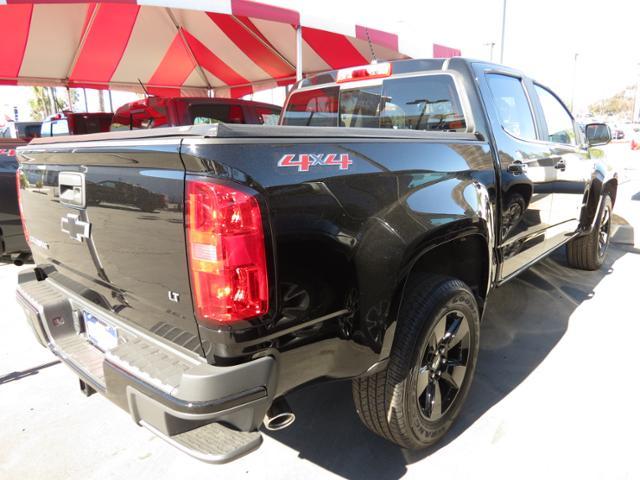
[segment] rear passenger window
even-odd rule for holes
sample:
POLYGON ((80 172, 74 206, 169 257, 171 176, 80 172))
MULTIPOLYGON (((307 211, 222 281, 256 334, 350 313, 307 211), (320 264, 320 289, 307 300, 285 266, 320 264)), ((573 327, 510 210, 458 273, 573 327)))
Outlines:
POLYGON ((516 137, 527 140, 536 140, 536 134, 532 112, 521 81, 519 78, 498 74, 488 74, 487 79, 498 113, 499 119, 504 130, 516 137))
POLYGON ((537 85, 535 87, 545 118, 547 127, 547 137, 545 140, 556 143, 576 145, 576 139, 573 122, 571 116, 561 102, 549 91, 537 85))
POLYGON ((288 103, 283 124, 305 126, 336 126, 356 128, 379 128, 442 131, 466 131, 466 123, 452 76, 439 74, 404 78, 394 78, 386 80, 377 85, 355 86, 331 87, 294 93, 288 103))
POLYGON ((366 87, 350 90, 342 90, 340 96, 340 127, 365 128, 377 128, 379 125, 379 121, 382 85, 366 87))
POLYGON ((384 128, 441 131, 466 131, 466 124, 453 79, 447 75, 431 75, 427 76, 392 79, 385 81, 381 100, 380 127, 384 128))

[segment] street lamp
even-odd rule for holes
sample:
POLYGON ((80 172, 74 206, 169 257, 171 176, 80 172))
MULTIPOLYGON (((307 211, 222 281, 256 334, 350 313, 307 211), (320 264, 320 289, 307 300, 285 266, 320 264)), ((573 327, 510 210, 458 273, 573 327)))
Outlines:
POLYGON ((640 122, 640 67, 640 63, 636 64, 638 70, 636 73, 636 80, 634 100, 634 104, 632 114, 632 123, 640 122))
POLYGON ((571 108, 571 113, 573 114, 575 113, 574 109, 575 101, 576 86, 577 78, 577 68, 579 53, 575 53, 574 55, 573 76, 572 85, 571 108))
POLYGON ((504 63, 504 50, 505 42, 506 20, 507 0, 503 0, 502 23, 501 41, 500 50, 500 64, 504 63))
POLYGON ((489 51, 490 61, 493 62, 493 52, 495 44, 495 42, 490 42, 482 44, 489 47, 489 51))

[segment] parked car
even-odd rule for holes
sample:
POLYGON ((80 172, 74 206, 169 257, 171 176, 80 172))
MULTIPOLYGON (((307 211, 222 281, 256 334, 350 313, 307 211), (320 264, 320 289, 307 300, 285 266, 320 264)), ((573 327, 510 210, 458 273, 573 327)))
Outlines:
POLYGON ((16 172, 18 165, 16 157, 16 148, 28 142, 33 138, 40 136, 40 128, 41 122, 18 122, 8 121, 0 129, 0 257, 12 257, 16 264, 21 265, 30 258, 30 250, 24 235, 18 208, 16 184, 16 172))
MULTIPOLYGON (((289 426, 295 417, 284 396, 304 384, 323 379, 352 379, 355 408, 370 430, 403 447, 417 450, 440 440, 458 416, 469 391, 478 358, 480 323, 492 291, 559 247, 566 246, 568 265, 591 271, 603 265, 609 242, 618 178, 577 142, 577 127, 568 109, 552 91, 520 72, 504 66, 457 58, 399 61, 323 73, 298 82, 287 99, 281 126, 209 125, 36 140, 19 150, 22 179, 46 178, 37 192, 25 179, 20 195, 37 267, 20 273, 16 295, 40 342, 53 350, 79 377, 84 393, 99 392, 130 413, 135 421, 199 459, 219 463, 236 458, 260 445, 259 426, 274 430, 289 426), (103 181, 123 182, 165 197, 168 205, 150 214, 86 203, 103 181)), ((605 124, 587 124, 584 133, 589 146, 603 145, 611 139, 605 124)))
POLYGON ((26 141, 19 139, 8 139, 0 138, 0 257, 15 255, 19 264, 30 256, 30 250, 24 235, 19 210, 17 198, 16 173, 18 166, 16 151, 17 146, 24 145, 26 141))
POLYGON ((213 124, 221 122, 239 124, 254 124, 277 125, 281 108, 270 104, 234 99, 199 97, 183 97, 175 98, 149 97, 144 99, 126 104, 117 109, 111 127, 112 131, 204 124, 213 124))
POLYGON ((7 122, 4 127, 0 128, 0 138, 16 138, 29 140, 40 136, 41 122, 34 122, 27 121, 23 122, 7 122))
POLYGON ((104 132, 108 132, 110 127, 113 114, 106 112, 80 113, 74 113, 69 111, 65 111, 48 117, 42 123, 40 136, 47 137, 66 135, 77 135, 104 132))
POLYGON ((625 134, 623 130, 619 128, 614 126, 615 127, 611 128, 611 133, 612 139, 619 140, 623 139, 625 138, 625 134))

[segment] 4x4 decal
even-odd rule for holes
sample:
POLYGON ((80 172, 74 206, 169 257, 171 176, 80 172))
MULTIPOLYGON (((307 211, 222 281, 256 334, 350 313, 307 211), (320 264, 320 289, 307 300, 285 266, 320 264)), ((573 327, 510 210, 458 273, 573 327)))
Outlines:
POLYGON ((345 153, 340 154, 332 153, 327 154, 285 154, 278 162, 278 167, 296 167, 299 172, 309 172, 311 167, 320 166, 337 166, 341 170, 348 170, 350 165, 353 163, 350 159, 349 154, 345 153))

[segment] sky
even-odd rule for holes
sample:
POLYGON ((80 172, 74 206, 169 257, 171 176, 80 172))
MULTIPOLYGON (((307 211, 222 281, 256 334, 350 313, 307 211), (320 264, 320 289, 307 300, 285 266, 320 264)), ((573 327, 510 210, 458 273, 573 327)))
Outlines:
MULTIPOLYGON (((639 0, 611 0, 603 1, 581 0, 507 0, 505 43, 503 63, 519 69, 555 91, 570 103, 573 89, 574 56, 577 52, 575 100, 577 107, 583 107, 635 83, 640 72, 640 4, 639 0)), ((487 43, 495 42, 493 60, 499 63, 503 0, 393 1, 348 2, 343 0, 323 0, 324 7, 346 10, 342 13, 359 20, 366 10, 372 10, 368 14, 383 27, 400 35, 400 50, 413 57, 430 56, 433 42, 461 49, 463 56, 490 60, 490 48, 487 43)))
MULTIPOLYGON (((574 93, 577 111, 585 111, 588 104, 613 94, 638 81, 640 56, 640 0, 609 0, 605 1, 583 0, 507 0, 506 30, 503 63, 520 69, 555 91, 569 104, 574 93), (574 91, 574 67, 576 73, 574 91)), ((493 60, 499 62, 503 0, 393 0, 326 0, 313 2, 301 0, 271 0, 267 3, 297 8, 302 14, 338 16, 342 21, 363 24, 400 34, 400 51, 415 58, 432 56, 432 43, 439 43, 461 49, 463 56, 490 60, 490 43, 494 42, 493 60)), ((17 104, 21 111, 27 111, 28 88, 12 87, 0 87, 0 108, 17 104)), ((114 100, 115 107, 136 97, 131 94, 115 93, 114 100)), ((282 94, 263 93, 255 96, 256 100, 281 101, 282 94)), ((89 93, 90 110, 97 110, 97 95, 89 93)))

